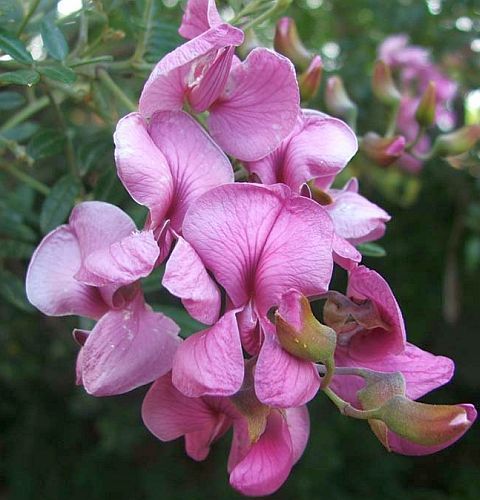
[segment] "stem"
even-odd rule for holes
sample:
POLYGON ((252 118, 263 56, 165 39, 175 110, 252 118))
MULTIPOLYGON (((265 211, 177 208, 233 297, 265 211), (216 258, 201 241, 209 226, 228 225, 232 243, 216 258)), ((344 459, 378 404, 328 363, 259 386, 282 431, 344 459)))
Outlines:
POLYGON ((412 141, 405 146, 405 151, 406 151, 410 152, 418 143, 425 133, 427 128, 423 127, 419 127, 416 135, 413 141, 412 141))
POLYGON ((387 128, 385 135, 385 137, 393 137, 396 129, 398 115, 400 107, 400 102, 398 102, 392 106, 387 128))
POLYGON ((113 61, 113 57, 110 55, 103 55, 105 56, 100 56, 89 59, 86 59, 75 62, 69 64, 70 68, 73 68, 87 65, 113 61))
POLYGON ((242 27, 243 30, 246 31, 253 28, 253 27, 258 25, 267 20, 272 16, 278 12, 283 10, 276 1, 276 3, 273 6, 257 17, 256 17, 243 26, 242 27))
POLYGON ((46 196, 48 195, 50 191, 49 187, 24 172, 19 170, 12 164, 8 164, 0 163, 0 168, 6 171, 19 180, 23 182, 37 191, 42 194, 46 196))
POLYGON ((370 410, 359 410, 350 405, 351 404, 341 398, 329 388, 327 388, 323 391, 332 402, 336 405, 339 410, 341 414, 354 418, 363 420, 372 419, 378 418, 379 414, 378 409, 370 410))
POLYGON ((5 131, 14 127, 39 111, 49 105, 49 99, 46 95, 30 104, 17 113, 4 123, 0 128, 0 132, 5 132, 5 131))
POLYGON ((233 25, 239 22, 242 18, 248 15, 252 14, 258 10, 264 2, 264 0, 255 0, 257 1, 253 1, 248 4, 237 14, 228 22, 233 25))
POLYGON ((100 68, 97 73, 99 78, 102 82, 122 103, 129 111, 136 111, 137 107, 125 94, 116 84, 112 79, 108 73, 102 68, 100 68))
POLYGON ((143 23, 144 29, 141 34, 135 51, 133 55, 132 60, 136 62, 142 62, 143 58, 146 48, 151 29, 152 18, 153 10, 153 0, 145 0, 145 6, 143 16, 143 23))
POLYGON ((26 15, 22 21, 22 22, 17 32, 17 37, 19 37, 25 28, 33 14, 34 14, 40 2, 40 0, 33 0, 33 1, 26 15))
POLYGON ((87 44, 88 40, 88 19, 86 15, 85 10, 87 6, 86 4, 86 0, 82 0, 82 9, 80 15, 79 31, 77 43, 75 49, 73 50, 73 54, 79 54, 87 44))

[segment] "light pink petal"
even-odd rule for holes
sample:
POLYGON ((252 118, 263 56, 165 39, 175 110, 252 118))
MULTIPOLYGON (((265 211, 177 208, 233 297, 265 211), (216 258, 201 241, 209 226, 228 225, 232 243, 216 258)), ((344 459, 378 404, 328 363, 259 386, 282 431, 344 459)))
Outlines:
POLYGON ((152 140, 165 157, 173 180, 174 188, 169 208, 168 217, 171 221, 171 226, 177 233, 181 233, 184 215, 190 204, 201 195, 213 187, 222 184, 234 182, 233 169, 228 159, 225 155, 196 121, 184 112, 158 112, 151 118, 148 130, 152 140))
POLYGON ((114 137, 116 147, 115 156, 118 174, 125 187, 136 202, 149 208, 150 212, 150 221, 149 227, 156 228, 163 225, 173 198, 174 183, 170 169, 165 157, 155 144, 149 134, 146 121, 139 113, 130 113, 118 122, 114 137))
POLYGON ((192 87, 188 95, 189 104, 195 113, 201 113, 207 110, 218 98, 224 90, 227 82, 232 63, 235 47, 229 46, 219 50, 214 61, 206 67, 197 84, 192 87))
POLYGON ((382 319, 389 327, 388 332, 382 328, 367 330, 354 336, 349 343, 349 355, 363 361, 381 359, 388 353, 402 353, 406 340, 406 335, 404 323, 400 308, 391 289, 386 281, 376 272, 364 266, 357 266, 349 274, 349 279, 347 291, 347 296, 360 301, 368 299, 374 302, 382 319))
POLYGON ((329 193, 335 201, 331 204, 324 207, 333 219, 336 234, 346 239, 352 243, 355 244, 373 240, 368 237, 375 231, 381 228, 381 235, 385 230, 385 223, 389 221, 391 217, 382 209, 369 201, 358 193, 347 190, 330 190, 329 193))
POLYGON ((335 233, 333 240, 333 254, 334 262, 338 265, 347 270, 351 270, 361 261, 362 257, 361 253, 352 245, 345 239, 335 233))
POLYGON ((356 136, 350 128, 342 121, 312 110, 304 110, 295 128, 290 136, 283 141, 279 148, 266 157, 247 165, 249 171, 256 173, 264 183, 282 182, 291 187, 294 191, 299 192, 302 185, 312 179, 322 177, 332 178, 343 169, 357 151, 358 147, 356 136))
POLYGON ((97 250, 86 256, 83 266, 82 281, 91 285, 102 286, 109 284, 119 284, 123 285, 132 283, 139 279, 147 276, 152 272, 159 255, 159 249, 152 231, 133 232, 134 233, 112 244, 108 247, 97 250))
POLYGON ((307 406, 301 406, 296 408, 289 408, 285 410, 285 417, 288 427, 292 443, 293 455, 293 463, 295 464, 301 457, 307 445, 310 431, 310 423, 309 414, 307 406))
POLYGON ((142 295, 138 294, 137 298, 124 309, 110 312, 101 318, 92 331, 83 348, 83 364, 82 375, 84 387, 88 393, 97 396, 104 396, 124 393, 150 382, 163 375, 171 369, 174 354, 179 344, 178 327, 172 320, 160 313, 153 312, 144 304, 142 295))
POLYGON ((191 207, 184 221, 183 230, 184 237, 193 246, 206 266, 225 289, 234 307, 244 307, 250 298, 254 298, 256 311, 261 315, 266 314, 271 306, 276 305, 284 292, 291 288, 295 288, 307 296, 323 293, 328 287, 332 269, 332 257, 331 242, 333 237, 331 220, 324 210, 312 200, 292 194, 286 186, 278 185, 270 187, 254 184, 242 183, 222 186, 211 190, 200 198, 191 207))
POLYGON ((210 28, 218 25, 223 22, 219 14, 215 4, 215 0, 188 0, 179 31, 180 35, 188 39, 195 38, 210 28))
POLYGON ((229 154, 241 160, 250 161, 256 160, 272 152, 293 129, 299 112, 299 93, 293 65, 289 60, 280 55, 263 48, 255 48, 243 63, 233 67, 223 96, 211 107, 208 122, 210 133, 217 143, 229 154))
POLYGON ((175 247, 167 263, 164 275, 162 281, 163 286, 174 295, 182 299, 182 303, 191 316, 197 320, 205 324, 212 324, 216 322, 219 315, 221 303, 221 296, 218 288, 212 279, 208 274, 201 260, 198 255, 188 242, 179 236, 175 247))
POLYGON ((261 344, 261 340, 260 329, 257 315, 251 301, 237 314, 237 319, 240 336, 243 348, 252 356, 258 354, 261 344))
POLYGON ((77 238, 69 226, 63 225, 46 235, 41 242, 33 255, 28 268, 26 279, 26 291, 28 299, 33 305, 45 314, 52 316, 77 315, 89 317, 96 319, 102 316, 108 309, 99 292, 96 288, 78 282, 74 277, 81 265, 81 253, 77 238))
POLYGON ((166 374, 155 382, 150 388, 143 402, 142 409, 142 418, 147 428, 161 441, 170 441, 185 435, 188 454, 198 461, 206 457, 211 443, 225 427, 225 418, 223 414, 217 412, 202 398, 188 398, 181 393, 173 386, 170 374, 166 374))
POLYGON ((457 406, 463 407, 466 412, 466 417, 469 424, 465 429, 463 433, 444 444, 433 446, 425 446, 410 442, 396 434, 388 430, 388 442, 392 451, 400 454, 417 456, 433 454, 451 445, 457 441, 466 433, 477 418, 477 412, 474 406, 470 404, 461 404, 457 406))
MULTIPOLYGON (((244 495, 255 496, 269 495, 277 490, 287 479, 294 461, 290 435, 286 421, 278 411, 272 411, 269 415, 266 428, 259 440, 250 447, 246 455, 237 463, 233 466, 230 475, 230 485, 244 495)), ((236 439, 245 439, 243 434, 236 439)), ((237 425, 234 429, 237 433, 237 425)))
POLYGON ((244 373, 244 365, 242 349, 234 310, 225 314, 215 325, 189 337, 181 344, 175 356, 172 373, 172 379, 176 388, 188 397, 211 396, 226 396, 231 395, 238 391, 242 385, 244 373))
MULTIPOLYGON (((406 395, 412 399, 417 399, 448 382, 453 375, 454 367, 452 360, 443 356, 437 356, 427 352, 407 342, 404 352, 397 354, 386 354, 383 359, 372 361, 361 361, 351 358, 344 348, 337 348, 335 358, 336 366, 343 367, 362 367, 382 372, 394 372, 398 371, 402 373, 406 382, 406 395)), ((364 386, 362 378, 354 376, 337 375, 332 380, 331 387, 344 399, 357 405, 356 393, 364 386)))
POLYGON ((139 110, 141 114, 148 118, 156 111, 161 110, 169 111, 182 109, 183 104, 190 79, 194 80, 195 66, 197 62, 203 65, 202 58, 230 45, 237 46, 243 42, 243 35, 242 31, 227 24, 222 23, 213 27, 169 53, 155 66, 142 91, 139 103, 139 110))
POLYGON ((281 347, 276 337, 274 326, 267 321, 263 321, 262 326, 264 333, 264 342, 259 354, 255 370, 255 391, 258 398, 264 404, 280 408, 285 408, 301 406, 311 400, 316 394, 320 385, 320 379, 314 364, 291 355, 281 347))

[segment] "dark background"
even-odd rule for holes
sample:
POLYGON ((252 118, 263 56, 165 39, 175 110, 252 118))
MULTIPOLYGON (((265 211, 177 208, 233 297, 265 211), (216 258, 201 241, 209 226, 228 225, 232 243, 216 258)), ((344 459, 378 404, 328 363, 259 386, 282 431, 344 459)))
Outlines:
MULTIPOLYGON (((69 332, 79 323, 76 318, 47 318, 28 307, 21 290, 29 255, 46 230, 39 221, 44 197, 0 169, 0 295, 0 498, 16 499, 157 499, 238 498, 229 486, 226 465, 229 437, 216 444, 206 462, 196 464, 185 455, 182 442, 160 443, 141 425, 140 406, 145 388, 120 397, 95 399, 74 385, 74 362, 77 349, 69 332)), ((410 341, 428 350, 451 357, 457 362, 454 382, 428 396, 425 401, 446 403, 467 402, 479 403, 480 300, 479 181, 471 171, 453 169, 443 159, 430 160, 418 177, 412 178, 394 169, 382 170, 372 165, 355 164, 350 171, 360 175, 363 192, 393 215, 381 244, 387 251, 386 258, 365 258, 365 264, 378 270, 388 279, 402 307, 410 341), (454 303, 455 322, 444 320, 445 304, 454 303)), ((413 43, 431 48, 433 57, 460 81, 460 94, 455 104, 463 125, 465 95, 480 85, 478 55, 470 47, 473 39, 480 38, 479 3, 463 1, 302 0, 294 2, 287 13, 295 18, 307 47, 318 52, 329 42, 338 43, 339 55, 331 59, 323 52, 326 67, 343 75, 347 88, 360 107, 359 132, 384 129, 385 110, 372 99, 369 82, 377 45, 390 33, 408 32, 413 43), (457 20, 463 16, 472 20, 471 30, 459 30, 457 20)), ((312 427, 309 445, 285 485, 273 498, 389 499, 406 498, 418 500, 475 499, 480 497, 480 434, 476 425, 459 443, 433 456, 414 458, 388 454, 363 422, 342 418, 321 393, 310 406, 312 427)), ((35 164, 21 168, 51 187, 66 171, 64 147, 71 140, 84 189, 76 194, 76 200, 92 197, 119 204, 140 221, 145 213, 131 203, 115 176, 111 137, 112 126, 126 111, 113 95, 99 85, 94 71, 79 71, 73 89, 85 84, 88 94, 74 97, 59 87, 55 91, 67 96, 61 105, 64 127, 51 106, 26 120, 32 130, 13 130, 13 140, 30 148, 35 164), (63 142, 44 145, 37 136, 42 130, 53 131, 63 142), (38 153, 38 141, 44 148, 38 153)), ((112 1, 88 3, 89 41, 101 37, 92 55, 112 54, 119 61, 129 55, 142 29, 142 2, 112 1)), ((181 13, 180 4, 155 1, 155 23, 148 39, 146 61, 152 63, 181 42, 175 33, 181 13)), ((118 71, 112 67, 111 76, 135 102, 148 70, 118 71)), ((36 33, 43 17, 53 14, 57 2, 42 1, 23 34, 24 41, 36 33)), ((59 24, 71 48, 77 36, 79 17, 77 13, 59 24)), ((21 19, 20 2, 1 2, 0 16, 9 16, 9 28, 21 19)), ((149 281, 148 301, 163 306, 170 300, 159 288, 159 277, 149 281)), ((0 86, 39 98, 47 92, 50 82, 42 81, 31 89, 0 86)), ((271 40, 272 22, 259 32, 262 38, 271 40)), ((0 124, 19 111, 0 111, 0 124)), ((345 277, 340 272, 335 281, 342 288, 345 277)), ((322 98, 309 105, 322 108, 322 98)), ((2 162, 13 161, 6 150, 2 162)), ((10 68, 0 62, 0 72, 10 68)))

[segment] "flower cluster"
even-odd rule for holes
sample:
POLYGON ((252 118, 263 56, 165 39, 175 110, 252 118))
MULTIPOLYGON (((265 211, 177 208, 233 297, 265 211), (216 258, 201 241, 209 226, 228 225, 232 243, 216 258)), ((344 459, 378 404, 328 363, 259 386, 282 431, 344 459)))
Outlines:
POLYGON ((120 119, 114 136, 116 166, 121 181, 134 200, 150 212, 141 231, 121 209, 106 203, 90 201, 77 204, 68 222, 44 237, 30 262, 26 283, 29 300, 46 315, 59 316, 74 314, 98 320, 92 331, 74 330, 74 336, 81 346, 77 362, 77 383, 93 396, 117 395, 152 382, 141 409, 145 425, 163 442, 184 436, 187 454, 195 460, 205 460, 211 444, 233 427, 233 439, 228 465, 231 486, 247 495, 267 495, 280 488, 304 450, 310 433, 307 404, 319 391, 325 393, 345 415, 366 420, 386 449, 413 455, 430 454, 458 440, 477 417, 473 405, 433 406, 412 401, 450 380, 453 372, 452 360, 430 354, 407 342, 402 315, 391 289, 380 275, 360 264, 362 257, 355 245, 381 238, 390 215, 361 195, 355 178, 340 189, 333 187, 335 179, 357 151, 357 137, 344 122, 319 112, 300 108, 299 88, 294 68, 288 58, 263 48, 254 49, 243 62, 233 54, 243 41, 242 31, 222 21, 213 0, 189 0, 180 30, 188 41, 162 59, 153 70, 140 96, 139 110, 120 119), (140 280, 164 263, 163 287, 180 300, 190 315, 206 327, 182 341, 175 321, 151 309, 144 299, 140 280), (334 263, 348 272, 348 287, 345 294, 329 289, 334 263), (310 303, 323 300, 323 323, 314 316, 310 303), (248 175, 248 182, 236 182, 231 158, 238 172, 248 175))

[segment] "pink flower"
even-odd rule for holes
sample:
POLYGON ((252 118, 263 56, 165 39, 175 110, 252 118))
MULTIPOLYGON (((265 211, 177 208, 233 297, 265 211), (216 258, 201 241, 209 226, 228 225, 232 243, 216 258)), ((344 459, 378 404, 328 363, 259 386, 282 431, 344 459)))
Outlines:
POLYGON ((73 209, 68 224, 61 226, 45 236, 32 257, 27 273, 26 284, 27 295, 30 302, 46 315, 59 316, 76 314, 99 320, 86 339, 79 358, 79 373, 87 392, 98 396, 122 393, 149 382, 170 370, 174 353, 178 345, 178 328, 174 322, 162 314, 155 313, 145 304, 138 280, 151 272, 160 253, 152 231, 137 232, 132 220, 117 207, 104 202, 83 202, 73 209))
MULTIPOLYGON (((299 406, 313 397, 319 386, 319 378, 312 363, 296 358, 282 349, 277 340, 274 327, 266 318, 269 309, 277 305, 285 292, 293 288, 307 296, 317 295, 327 290, 332 270, 332 244, 333 230, 330 218, 323 208, 310 199, 296 195, 285 185, 266 186, 244 183, 220 186, 203 195, 189 209, 184 219, 183 234, 189 246, 177 244, 167 265, 164 280, 164 285, 182 299, 187 310, 208 304, 208 294, 195 298, 195 292, 199 276, 202 283, 208 276, 203 266, 210 271, 227 293, 229 310, 214 326, 192 336, 180 346, 173 368, 173 382, 183 393, 194 396, 234 394, 240 388, 243 378, 242 345, 249 352, 259 356, 256 368, 255 385, 257 396, 263 403, 280 407, 299 406), (177 258, 176 252, 195 252, 196 259, 177 258)), ((212 303, 220 304, 210 286, 212 303)))
POLYGON ((225 434, 229 428, 233 426, 233 440, 228 463, 231 485, 245 495, 258 496, 272 494, 285 482, 293 466, 300 458, 308 441, 309 429, 309 419, 306 407, 292 408, 279 410, 266 408, 266 419, 256 439, 252 440, 247 418, 241 414, 228 398, 214 397, 188 398, 175 388, 168 373, 155 382, 147 393, 142 408, 142 417, 147 428, 158 438, 163 441, 169 441, 184 436, 187 454, 195 460, 203 460, 207 457, 211 444, 225 434))
POLYGON ((336 175, 342 170, 357 151, 357 142, 355 134, 344 122, 319 112, 304 110, 292 132, 273 153, 257 161, 246 163, 246 168, 265 184, 272 184, 276 182, 283 182, 297 192, 311 196, 322 204, 333 220, 335 232, 334 244, 335 260, 344 267, 349 268, 361 260, 361 255, 352 245, 380 238, 385 231, 385 223, 391 218, 386 212, 358 194, 358 183, 354 178, 341 190, 330 188, 336 175))
MULTIPOLYGON (((417 399, 449 381, 453 374, 454 364, 449 358, 434 355, 424 351, 406 341, 404 322, 397 302, 389 286, 379 274, 363 266, 358 266, 350 271, 347 295, 350 301, 345 302, 332 298, 334 305, 329 310, 330 316, 324 312, 324 321, 337 331, 337 346, 335 357, 337 367, 361 367, 382 372, 401 372, 406 382, 406 395, 412 399, 417 399), (332 324, 332 317, 337 324, 332 324)), ((357 392, 362 388, 363 384, 361 377, 338 375, 333 378, 331 388, 344 399, 358 407, 357 392)))
POLYGON ((148 118, 157 110, 181 110, 186 102, 193 113, 208 111, 207 125, 212 137, 228 154, 243 160, 255 160, 273 151, 292 129, 299 111, 299 91, 293 66, 287 58, 263 48, 254 49, 243 63, 234 57, 234 47, 243 43, 243 32, 221 21, 213 2, 201 1, 189 1, 180 32, 185 36, 192 39, 165 56, 157 65, 144 86, 139 103, 139 112, 148 118))
POLYGON ((160 261, 168 254, 174 236, 181 235, 184 215, 191 203, 198 197, 212 187, 233 181, 233 171, 229 160, 195 120, 181 110, 176 112, 158 112, 153 115, 148 123, 139 113, 132 113, 121 119, 117 125, 114 137, 116 148, 115 153, 118 175, 135 201, 149 208, 150 212, 146 227, 153 232, 160 245, 160 261))

